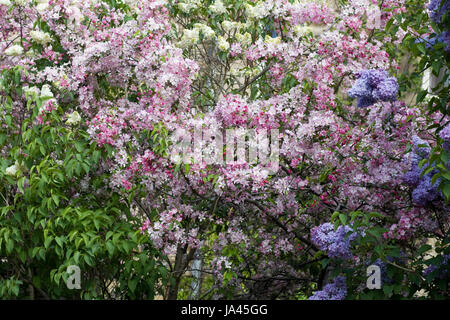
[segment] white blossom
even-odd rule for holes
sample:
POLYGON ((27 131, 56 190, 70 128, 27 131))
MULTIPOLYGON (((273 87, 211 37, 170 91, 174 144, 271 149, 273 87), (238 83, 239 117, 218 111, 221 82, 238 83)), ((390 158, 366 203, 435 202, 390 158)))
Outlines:
POLYGON ((200 31, 201 31, 205 38, 206 39, 212 39, 215 35, 215 34, 214 30, 210 27, 204 24, 196 23, 195 25, 194 23, 194 28, 199 30, 200 31))
POLYGON ((30 34, 31 38, 36 42, 41 44, 45 44, 51 42, 52 39, 51 38, 50 34, 39 30, 35 31, 31 31, 30 34))
POLYGON ((50 86, 46 84, 42 86, 40 98, 44 100, 49 99, 54 97, 50 87, 50 86))
POLYGON ((250 46, 252 42, 252 38, 250 33, 246 32, 245 34, 239 34, 241 33, 236 34, 236 38, 241 44, 242 45, 247 47, 250 46))
POLYGON ((221 51, 227 51, 230 47, 230 45, 224 37, 220 36, 218 38, 218 46, 221 51))
POLYGON ((281 42, 281 38, 279 37, 272 38, 270 35, 266 35, 265 38, 265 43, 270 44, 280 44, 281 42))
POLYGON ((216 0, 209 8, 213 13, 218 14, 226 13, 226 8, 223 3, 222 0, 216 0))
POLYGON ((81 121, 81 117, 77 111, 75 111, 69 115, 67 120, 66 123, 67 124, 76 124, 80 122, 81 121))
POLYGON ((178 5, 179 9, 185 13, 189 13, 191 10, 196 8, 200 6, 201 4, 202 3, 198 0, 187 0, 184 2, 180 2, 178 5))
POLYGON ((193 28, 195 29, 185 29, 184 32, 183 36, 180 43, 179 44, 180 47, 185 48, 197 43, 199 39, 199 29, 197 28, 193 28))
POLYGON ((23 6, 27 5, 25 4, 32 2, 28 0, 16 0, 14 2, 18 5, 23 6))
POLYGON ((259 2, 254 6, 247 4, 246 7, 246 13, 249 18, 256 19, 261 19, 269 15, 270 11, 272 8, 270 7, 270 3, 259 2))
POLYGON ((49 5, 48 3, 41 3, 36 6, 36 10, 40 12, 43 12, 48 9, 49 5))
POLYGON ((241 28, 241 24, 239 22, 229 21, 226 20, 221 23, 222 27, 225 31, 226 32, 231 32, 235 30, 237 30, 241 28))
POLYGON ((298 36, 304 35, 313 31, 312 30, 309 26, 296 25, 294 28, 294 33, 298 36))
POLYGON ((19 45, 13 45, 4 51, 5 54, 9 56, 17 56, 22 54, 23 52, 23 48, 19 45))
POLYGON ((5 169, 5 174, 11 176, 16 176, 16 174, 19 168, 18 169, 17 163, 16 161, 16 164, 13 165, 5 169))
POLYGON ((23 89, 24 93, 28 96, 33 95, 37 95, 35 96, 39 95, 39 89, 35 86, 30 87, 28 86, 24 86, 23 89))

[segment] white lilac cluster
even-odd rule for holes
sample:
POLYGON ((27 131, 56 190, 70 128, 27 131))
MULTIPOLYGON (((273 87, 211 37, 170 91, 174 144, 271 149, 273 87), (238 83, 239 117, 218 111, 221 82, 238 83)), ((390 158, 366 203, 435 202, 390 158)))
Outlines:
POLYGON ((4 51, 5 56, 6 55, 11 56, 18 56, 22 54, 23 54, 23 47, 19 45, 13 45, 9 47, 4 51))
POLYGON ((213 4, 209 6, 209 10, 210 9, 212 13, 217 14, 221 14, 226 13, 226 8, 222 0, 216 0, 213 4))
POLYGON ((28 0, 14 0, 15 4, 22 6, 25 6, 26 4, 32 2, 28 0))
POLYGON ((215 37, 215 33, 213 29, 210 27, 204 24, 196 23, 193 29, 185 29, 181 40, 179 44, 178 43, 179 47, 183 48, 187 48, 191 46, 196 44, 200 39, 200 35, 203 35, 204 39, 209 40, 213 39, 215 37))
POLYGON ((35 31, 31 31, 30 34, 31 39, 37 43, 45 45, 46 44, 52 41, 50 34, 39 30, 33 30, 35 31))
POLYGON ((69 114, 67 119, 66 124, 70 124, 74 125, 80 122, 81 121, 81 117, 79 113, 76 111, 72 112, 74 113, 69 114))
POLYGON ((49 5, 49 0, 37 0, 36 10, 40 12, 43 12, 48 9, 49 5))
POLYGON ((197 24, 194 24, 194 29, 198 29, 203 35, 205 39, 209 40, 214 38, 215 34, 214 30, 210 27, 204 24, 199 23, 195 23, 197 24))
POLYGON ((19 169, 17 162, 17 160, 15 164, 11 166, 6 168, 5 170, 5 174, 11 176, 16 176, 16 174, 19 169))
POLYGON ((221 51, 226 51, 230 48, 230 44, 229 43, 224 37, 220 36, 219 36, 217 40, 218 40, 218 46, 221 51))
POLYGON ((294 34, 297 36, 302 36, 313 32, 313 29, 311 27, 303 25, 296 25, 293 30, 294 30, 294 34))
POLYGON ((186 1, 178 3, 178 8, 185 13, 189 13, 190 11, 199 7, 200 5, 201 7, 201 1, 199 0, 186 0, 186 1))
POLYGON ((242 24, 238 22, 225 20, 225 21, 222 22, 221 25, 225 32, 230 33, 234 31, 238 31, 241 29, 242 25, 242 24))
POLYGON ((249 4, 246 4, 246 15, 251 19, 262 19, 269 15, 270 11, 273 9, 273 5, 269 2, 258 1, 255 6, 253 6, 249 4))
POLYGON ((178 46, 182 48, 187 48, 197 43, 198 42, 200 37, 199 30, 200 29, 185 29, 181 40, 178 46))
POLYGON ((28 87, 30 86, 25 86, 21 88, 27 97, 34 97, 39 95, 40 94, 40 90, 36 86, 28 87))
POLYGON ((245 34, 238 33, 236 34, 236 38, 239 43, 243 46, 246 47, 250 46, 252 43, 252 37, 250 33, 248 32, 243 33, 245 34))
POLYGON ((5 174, 12 177, 15 177, 19 171, 24 171, 25 169, 24 162, 20 163, 16 160, 14 165, 10 166, 5 169, 5 174))

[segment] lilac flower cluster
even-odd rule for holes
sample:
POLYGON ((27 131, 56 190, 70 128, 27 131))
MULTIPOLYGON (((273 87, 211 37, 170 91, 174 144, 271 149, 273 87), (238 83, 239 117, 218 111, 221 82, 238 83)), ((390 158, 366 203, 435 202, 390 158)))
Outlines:
POLYGON ((447 125, 447 126, 442 129, 439 133, 439 136, 444 140, 443 144, 443 148, 450 151, 450 124, 447 125))
POLYGON ((419 43, 424 43, 426 48, 429 49, 433 49, 434 45, 437 43, 442 43, 446 44, 445 49, 445 51, 450 52, 450 31, 445 31, 441 33, 440 34, 428 37, 425 37, 425 39, 418 39, 414 42, 419 43))
POLYGON ((440 24, 443 16, 444 16, 444 14, 450 10, 450 0, 446 0, 441 7, 441 0, 431 0, 428 6, 429 14, 430 19, 436 23, 436 24, 440 24))
POLYGON ((439 133, 439 136, 444 140, 447 142, 450 142, 450 124, 446 124, 448 125, 442 129, 439 133))
MULTIPOLYGON (((431 0, 428 6, 429 14, 430 19, 437 24, 443 23, 442 19, 444 15, 450 11, 450 0, 444 0, 441 7, 441 0, 431 0)), ((428 40, 429 44, 427 44, 428 49, 436 43, 436 42, 440 42, 446 44, 445 51, 450 52, 450 31, 446 30, 438 35, 437 37, 428 40)))
POLYGON ((426 276, 437 270, 441 270, 440 271, 437 276, 442 279, 446 277, 450 266, 448 263, 450 259, 450 254, 448 254, 443 256, 443 260, 439 267, 434 264, 430 264, 423 272, 423 275, 426 276))
POLYGON ((450 31, 448 30, 443 32, 442 32, 438 38, 442 40, 440 41, 446 44, 445 51, 450 52, 450 31))
POLYGON ((346 298, 347 292, 346 278, 343 276, 339 276, 334 279, 334 281, 324 286, 322 290, 316 292, 307 300, 342 300, 346 298))
POLYGON ((348 92, 349 97, 359 99, 357 106, 361 108, 367 107, 379 101, 395 101, 397 97, 399 87, 397 81, 394 77, 389 77, 388 73, 384 70, 378 69, 361 70, 357 75, 358 77, 352 88, 348 92))
POLYGON ((438 171, 435 169, 425 175, 421 176, 422 172, 428 168, 425 164, 421 169, 417 166, 422 159, 428 158, 431 149, 428 143, 417 136, 413 136, 412 141, 412 151, 406 155, 405 159, 410 165, 410 170, 404 174, 403 181, 407 184, 415 188, 412 194, 413 202, 419 205, 424 206, 435 200, 440 196, 437 189, 440 182, 439 178, 433 185, 432 183, 432 178, 438 171))
POLYGON ((326 251, 329 257, 334 258, 351 259, 353 256, 350 249, 351 243, 358 235, 356 232, 352 232, 352 229, 348 226, 339 226, 337 230, 335 230, 333 224, 329 223, 325 223, 311 230, 311 238, 312 242, 318 246, 321 250, 326 251))

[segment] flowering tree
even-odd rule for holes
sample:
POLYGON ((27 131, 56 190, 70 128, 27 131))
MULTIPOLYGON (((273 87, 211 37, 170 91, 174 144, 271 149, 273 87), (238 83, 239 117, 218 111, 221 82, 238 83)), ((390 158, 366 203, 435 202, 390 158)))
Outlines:
MULTIPOLYGON (((54 197, 50 186, 39 186, 51 196, 33 200, 37 203, 55 202, 49 212, 64 206, 75 211, 74 193, 86 207, 106 208, 98 232, 109 254, 126 245, 108 241, 118 230, 106 222, 120 211, 123 229, 132 228, 137 232, 129 237, 128 263, 148 257, 147 269, 134 266, 127 271, 149 281, 145 288, 140 280, 123 284, 120 277, 112 287, 128 286, 131 291, 153 290, 145 297, 153 297, 157 279, 162 279, 164 298, 243 298, 354 299, 416 297, 419 290, 426 289, 429 297, 448 296, 447 269, 449 217, 448 202, 448 157, 442 143, 448 140, 446 89, 439 91, 439 108, 435 102, 424 107, 421 92, 416 104, 407 105, 404 100, 408 92, 417 90, 417 80, 400 66, 405 55, 391 47, 406 44, 419 50, 446 50, 445 46, 436 43, 432 49, 415 40, 409 25, 411 3, 399 0, 379 1, 359 0, 342 2, 333 7, 300 1, 200 0, 169 1, 50 1, 0 1, 1 38, 0 47, 2 114, 2 178, 10 184, 8 196, 14 198, 14 192, 31 192, 33 167, 45 159, 63 160, 68 183, 79 182, 69 195, 54 197), (260 161, 234 155, 234 139, 245 141, 256 135, 260 161), (366 289, 366 268, 375 263, 383 270, 383 290, 366 289), (17 131, 38 155, 31 157, 13 141, 17 131), (54 127, 61 131, 57 136, 69 134, 62 147, 47 131, 54 127), (439 138, 423 140, 423 132, 434 134, 432 128, 439 128, 439 138), (27 129, 43 133, 33 144, 27 129), (58 148, 40 151, 43 141, 58 148), (440 253, 427 261, 431 248, 440 253), (134 256, 133 246, 143 255, 136 260, 134 256), (434 249, 426 243, 430 237, 435 241, 434 249), (180 154, 180 137, 185 143, 180 154), (264 162, 260 155, 270 155, 264 162)), ((449 62, 435 55, 421 65, 438 69, 449 62)), ((54 239, 67 236, 77 228, 71 225, 54 231, 54 239)), ((24 254, 10 252, 6 244, 0 248, 8 260, 24 254)), ((70 257, 75 250, 60 244, 62 254, 70 257)), ((56 261, 59 275, 69 262, 56 261)), ((442 8, 430 5, 431 20, 442 8)), ((11 210, 8 198, 4 197, 3 211, 11 210)), ((60 219, 46 211, 42 219, 60 219)), ((31 235, 47 229, 38 225, 31 235)), ((94 245, 85 239, 86 250, 94 245)))

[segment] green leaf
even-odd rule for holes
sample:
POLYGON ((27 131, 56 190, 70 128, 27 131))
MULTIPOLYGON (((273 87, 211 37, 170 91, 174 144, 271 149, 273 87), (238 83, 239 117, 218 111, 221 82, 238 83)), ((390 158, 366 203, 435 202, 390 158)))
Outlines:
POLYGON ((450 182, 446 182, 443 188, 443 193, 446 199, 450 199, 450 182))
POLYGON ((339 220, 341 221, 342 225, 346 225, 347 220, 347 216, 344 214, 339 214, 339 220))
POLYGON ((421 90, 417 96, 416 101, 416 103, 419 103, 423 101, 425 97, 428 93, 428 90, 421 90))
POLYGON ((80 256, 81 253, 78 251, 76 251, 73 256, 74 260, 76 264, 79 264, 79 260, 80 256))
POLYGON ((44 241, 44 246, 47 250, 48 249, 53 239, 53 236, 48 236, 44 241))
POLYGON ((133 292, 134 294, 137 285, 138 283, 138 279, 134 278, 135 279, 129 279, 128 282, 128 286, 132 293, 133 292))
POLYGON ((56 237, 55 240, 58 245, 62 248, 63 248, 63 238, 61 237, 56 237))
POLYGON ((21 177, 18 181, 17 183, 18 187, 18 189, 22 192, 20 193, 24 193, 24 187, 25 181, 25 177, 21 177))
POLYGON ((113 243, 109 241, 107 243, 106 241, 106 246, 108 251, 110 255, 110 257, 112 257, 114 253, 115 248, 113 243))
POLYGON ((393 290, 393 286, 389 285, 384 285, 383 287, 383 291, 385 295, 389 297, 391 294, 393 290))
POLYGON ((7 254, 9 254, 13 251, 14 245, 14 243, 12 239, 7 239, 6 242, 6 250, 7 254))
POLYGON ((59 196, 55 194, 52 194, 51 196, 57 206, 59 205, 59 196))
POLYGON ((94 266, 94 262, 92 258, 88 255, 84 255, 84 260, 88 265, 92 267, 94 266))
POLYGON ((421 246, 417 252, 417 255, 421 255, 426 252, 430 250, 431 249, 433 248, 430 245, 426 244, 422 246, 421 246))
POLYGON ((75 145, 75 147, 78 152, 82 152, 84 149, 83 143, 79 141, 76 141, 74 145, 75 145))
POLYGON ((19 252, 19 257, 23 264, 24 263, 25 263, 27 256, 26 252, 22 250, 19 252))

